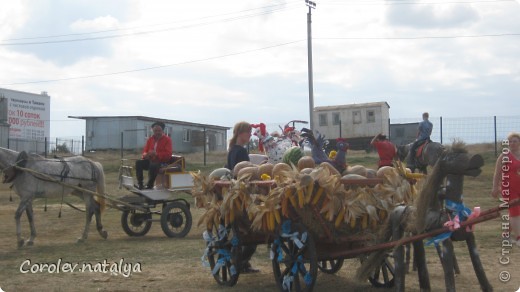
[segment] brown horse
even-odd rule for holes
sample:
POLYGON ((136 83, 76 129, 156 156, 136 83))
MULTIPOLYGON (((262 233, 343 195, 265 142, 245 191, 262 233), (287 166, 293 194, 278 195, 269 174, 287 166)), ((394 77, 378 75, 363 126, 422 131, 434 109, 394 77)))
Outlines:
POLYGON ((36 236, 32 204, 33 198, 47 198, 56 197, 60 198, 69 193, 78 196, 84 200, 86 209, 86 221, 83 233, 78 242, 87 240, 90 223, 93 215, 95 214, 97 230, 103 238, 107 239, 107 232, 103 230, 101 222, 101 212, 105 203, 101 196, 97 202, 92 193, 97 191, 100 195, 105 193, 105 178, 102 165, 81 156, 70 157, 61 159, 47 159, 38 155, 28 155, 24 152, 18 152, 0 147, 0 168, 4 173, 3 183, 12 183, 12 187, 21 199, 15 215, 17 239, 17 243, 20 248, 25 244, 32 245, 36 236), (26 243, 21 236, 21 226, 20 219, 24 211, 27 215, 31 232, 30 239, 26 243), (91 192, 82 191, 82 188, 91 192), (81 188, 75 188, 70 186, 76 186, 81 188))

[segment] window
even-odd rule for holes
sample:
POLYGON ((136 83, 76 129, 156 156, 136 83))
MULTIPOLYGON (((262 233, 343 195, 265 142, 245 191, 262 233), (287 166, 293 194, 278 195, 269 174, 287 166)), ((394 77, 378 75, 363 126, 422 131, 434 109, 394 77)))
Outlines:
POLYGON ((191 130, 189 129, 183 129, 183 142, 190 142, 191 138, 191 130))
POLYGON ((319 126, 326 126, 328 125, 327 120, 327 114, 325 113, 321 113, 323 114, 319 114, 319 126))
POLYGON ((337 113, 332 113, 332 124, 335 125, 339 125, 341 121, 340 117, 340 113, 335 112, 337 113))
POLYGON ((353 111, 353 124, 360 124, 361 122, 361 111, 353 111))
POLYGON ((375 123, 375 111, 373 110, 367 110, 367 123, 375 123))

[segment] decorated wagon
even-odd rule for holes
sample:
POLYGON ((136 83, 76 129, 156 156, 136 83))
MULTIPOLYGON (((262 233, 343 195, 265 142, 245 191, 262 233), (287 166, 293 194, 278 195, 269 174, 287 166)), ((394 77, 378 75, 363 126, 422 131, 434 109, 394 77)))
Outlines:
MULTIPOLYGON (((357 257, 362 261, 367 255, 363 253, 352 253, 353 250, 376 244, 377 234, 386 219, 396 205, 412 203, 416 190, 403 167, 386 167, 379 170, 377 177, 369 178, 360 175, 350 174, 342 177, 336 169, 326 162, 314 168, 302 163, 299 168, 283 163, 274 165, 244 166, 248 163, 237 164, 237 179, 225 180, 233 175, 225 170, 218 170, 206 177, 199 174, 194 174, 194 187, 192 191, 197 207, 207 209, 197 224, 207 226, 204 235, 207 245, 203 258, 208 264, 216 281, 220 284, 231 286, 236 285, 241 269, 241 251, 243 246, 268 243, 271 247, 271 258, 276 282, 281 290, 311 290, 316 280, 318 269, 326 273, 335 273, 341 268, 344 259, 357 257)), ((393 282, 393 264, 386 257, 368 278, 374 286, 391 286, 393 282)))

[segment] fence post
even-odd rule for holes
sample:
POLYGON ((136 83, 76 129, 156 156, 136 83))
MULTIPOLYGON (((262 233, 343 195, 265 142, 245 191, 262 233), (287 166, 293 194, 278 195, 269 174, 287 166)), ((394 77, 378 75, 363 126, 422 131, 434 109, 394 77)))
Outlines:
POLYGON ((497 139, 497 127, 496 116, 494 116, 494 145, 495 157, 499 156, 498 155, 497 142, 498 142, 497 139))
POLYGON ((203 149, 204 157, 204 166, 206 166, 206 145, 207 143, 206 138, 207 140, 206 131, 206 127, 203 127, 203 134, 204 132, 203 139, 203 145, 204 151, 203 149))
POLYGON ((44 144, 45 142, 44 147, 44 157, 47 158, 48 147, 47 144, 48 140, 47 142, 47 137, 44 138, 44 144))
POLYGON ((123 155, 124 143, 123 145, 124 141, 123 143, 124 139, 124 133, 125 132, 121 131, 120 140, 121 149, 120 150, 120 158, 123 159, 123 155))
POLYGON ((71 149, 70 149, 72 153, 76 152, 74 150, 74 140, 72 137, 71 142, 71 149))
POLYGON ((84 156, 84 148, 85 150, 84 143, 84 135, 82 135, 81 146, 81 155, 84 156))
POLYGON ((440 143, 443 144, 443 126, 442 115, 440 118, 440 143))
POLYGON ((391 121, 389 117, 388 120, 388 129, 387 127, 388 131, 388 139, 390 142, 391 138, 391 129, 390 131, 391 121))

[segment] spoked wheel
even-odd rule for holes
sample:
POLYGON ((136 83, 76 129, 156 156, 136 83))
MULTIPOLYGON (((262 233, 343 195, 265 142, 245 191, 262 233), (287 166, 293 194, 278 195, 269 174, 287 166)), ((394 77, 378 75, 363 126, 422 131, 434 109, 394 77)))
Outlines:
POLYGON ((191 213, 188 206, 181 202, 171 202, 163 208, 161 216, 161 227, 164 233, 169 237, 182 237, 186 236, 189 232, 191 228, 192 222, 192 218, 191 213))
POLYGON ((317 260, 315 244, 311 235, 301 226, 295 224, 291 229, 291 220, 286 220, 282 225, 282 234, 274 242, 272 246, 273 256, 272 263, 275 280, 281 291, 312 291, 314 285, 316 281, 317 273, 317 260))
POLYGON ((341 268, 343 266, 344 260, 345 259, 335 259, 331 260, 326 260, 318 261, 318 269, 322 272, 329 274, 334 274, 338 272, 341 268))
POLYGON ((149 211, 149 209, 147 213, 143 213, 139 211, 135 210, 125 210, 122 214, 121 219, 121 223, 123 229, 127 235, 136 237, 143 236, 148 233, 151 227, 152 223, 151 219, 152 215, 149 211))
POLYGON ((393 256, 389 254, 387 255, 381 263, 381 264, 368 279, 372 286, 379 288, 392 288, 395 283, 395 272, 393 256))
POLYGON ((215 239, 207 243, 207 257, 211 268, 212 274, 217 283, 224 286, 234 286, 237 282, 239 277, 241 254, 241 247, 238 243, 238 239, 235 235, 235 232, 230 228, 226 229, 222 228, 218 231, 218 234, 215 239))

